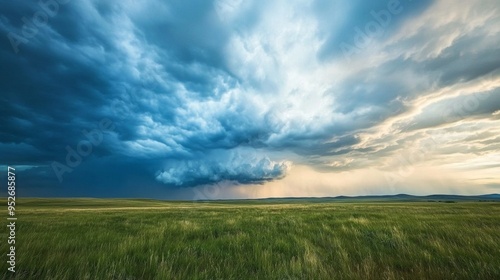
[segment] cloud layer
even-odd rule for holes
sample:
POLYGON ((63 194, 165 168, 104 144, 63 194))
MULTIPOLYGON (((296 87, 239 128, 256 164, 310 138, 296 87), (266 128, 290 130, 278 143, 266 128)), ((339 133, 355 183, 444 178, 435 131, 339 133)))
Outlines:
MULTIPOLYGON (((465 174, 471 185, 485 191, 500 187, 499 168, 494 162, 500 154, 498 141, 500 108, 500 14, 496 1, 484 0, 457 5, 450 1, 387 1, 336 3, 321 0, 263 3, 250 1, 158 1, 107 3, 100 1, 6 2, 1 4, 0 24, 1 90, 0 164, 24 166, 26 182, 36 195, 53 195, 64 189, 67 195, 135 195, 137 186, 149 188, 150 197, 159 193, 185 196, 179 188, 230 182, 234 185, 263 184, 271 189, 274 180, 281 180, 293 171, 291 164, 326 174, 372 170, 381 178, 389 178, 385 184, 387 192, 397 192, 394 186, 405 183, 412 176, 398 170, 428 168, 465 174), (70 149, 80 154, 81 160, 75 167, 68 164, 70 149), (103 140, 93 144, 88 135, 90 131, 100 132, 103 140), (83 187, 92 183, 110 188, 103 191, 83 187), (112 123, 113 129, 100 129, 102 120, 112 123), (91 153, 81 155, 91 145, 91 153)), ((327 180, 333 187, 344 183, 327 180)), ((384 189, 378 182, 374 189, 384 189)))
POLYGON ((216 154, 212 160, 206 158, 202 160, 176 161, 165 168, 157 174, 156 179, 166 184, 172 184, 178 186, 191 185, 202 185, 221 182, 222 181, 233 181, 244 184, 253 183, 259 183, 284 177, 290 167, 290 163, 286 162, 275 162, 266 157, 262 158, 244 157, 239 154, 230 156, 230 158, 221 159, 221 154, 216 154))

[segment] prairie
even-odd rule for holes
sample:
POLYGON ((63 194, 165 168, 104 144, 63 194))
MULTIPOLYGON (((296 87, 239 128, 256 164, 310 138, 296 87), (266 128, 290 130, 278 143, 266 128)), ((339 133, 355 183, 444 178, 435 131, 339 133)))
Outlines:
POLYGON ((254 201, 200 202, 169 202, 149 200, 103 199, 20 199, 17 205, 16 242, 16 273, 7 272, 7 230, 2 230, 0 249, 5 260, 0 263, 2 279, 500 279, 500 202, 467 202, 449 203, 427 202, 393 202, 381 201, 345 202, 277 201, 273 203, 254 201))

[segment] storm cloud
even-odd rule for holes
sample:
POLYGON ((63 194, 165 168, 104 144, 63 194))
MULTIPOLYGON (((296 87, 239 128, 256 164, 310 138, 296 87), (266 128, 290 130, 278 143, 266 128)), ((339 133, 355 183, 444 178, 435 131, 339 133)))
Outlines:
POLYGON ((189 198, 183 189, 221 183, 272 188, 272 182, 285 180, 295 167, 305 166, 322 174, 377 169, 382 175, 402 166, 400 159, 415 149, 427 166, 475 172, 482 166, 482 174, 468 178, 489 187, 500 182, 490 176, 499 168, 486 164, 499 156, 500 64, 500 14, 497 2, 488 0, 457 4, 451 1, 428 1, 384 0, 372 2, 327 3, 323 0, 267 3, 256 1, 125 1, 119 2, 46 0, 1 3, 0 22, 1 95, 0 166, 17 165, 26 184, 25 195, 132 196, 189 198), (424 142, 429 139, 434 143, 431 150, 424 142))

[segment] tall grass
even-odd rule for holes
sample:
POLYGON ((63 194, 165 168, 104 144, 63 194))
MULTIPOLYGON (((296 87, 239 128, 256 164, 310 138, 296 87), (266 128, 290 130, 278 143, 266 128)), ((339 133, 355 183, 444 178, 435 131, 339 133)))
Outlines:
POLYGON ((5 259, 1 263, 0 274, 5 279, 275 279, 500 279, 500 203, 382 203, 296 203, 292 204, 226 203, 200 203, 117 200, 31 200, 20 201, 17 226, 17 264, 14 276, 6 270, 7 230, 2 231, 0 247, 5 259))

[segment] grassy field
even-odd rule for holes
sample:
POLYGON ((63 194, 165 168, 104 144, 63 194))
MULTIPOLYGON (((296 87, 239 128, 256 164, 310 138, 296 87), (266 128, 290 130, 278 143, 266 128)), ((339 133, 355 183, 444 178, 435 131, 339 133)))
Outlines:
POLYGON ((500 203, 490 202, 439 203, 435 202, 351 202, 305 203, 221 202, 203 203, 138 200, 50 199, 20 199, 17 206, 16 250, 17 262, 14 277, 7 269, 7 229, 2 230, 0 248, 4 259, 1 263, 1 279, 322 279, 500 279, 500 203))

